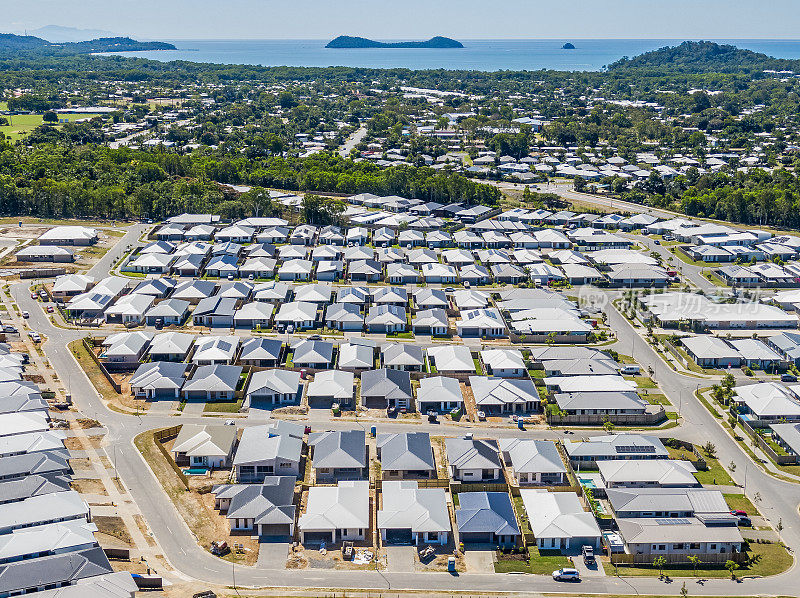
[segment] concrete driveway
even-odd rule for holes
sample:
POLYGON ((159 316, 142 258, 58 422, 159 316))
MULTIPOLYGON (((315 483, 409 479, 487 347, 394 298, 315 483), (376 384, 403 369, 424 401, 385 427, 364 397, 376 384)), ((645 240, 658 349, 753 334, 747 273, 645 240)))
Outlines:
POLYGON ((257 563, 257 568, 270 569, 285 569, 286 562, 290 546, 290 542, 283 537, 277 538, 267 537, 263 537, 259 539, 259 551, 257 563))
POLYGON ((385 546, 387 558, 387 570, 391 572, 414 572, 414 551, 417 549, 413 546, 405 546, 401 545, 393 546, 385 546))
POLYGON ((496 559, 495 548, 485 547, 471 547, 466 549, 464 553, 464 557, 466 568, 468 573, 494 573, 494 564, 496 559))

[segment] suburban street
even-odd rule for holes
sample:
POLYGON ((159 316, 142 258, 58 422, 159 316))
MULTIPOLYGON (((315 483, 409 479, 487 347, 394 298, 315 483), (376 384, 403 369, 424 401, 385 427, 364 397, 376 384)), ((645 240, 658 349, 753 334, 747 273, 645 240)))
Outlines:
MULTIPOLYGON (((414 574, 368 571, 302 570, 275 570, 232 565, 211 555, 200 546, 133 444, 134 437, 145 430, 183 423, 208 423, 208 418, 183 416, 178 419, 165 415, 129 415, 107 409, 87 377, 67 348, 68 343, 90 332, 54 326, 36 301, 30 298, 27 282, 20 282, 11 286, 13 297, 21 309, 30 312, 30 326, 48 338, 42 349, 83 415, 100 421, 108 430, 108 441, 114 452, 109 455, 136 504, 143 514, 169 563, 178 571, 177 575, 166 574, 168 578, 201 580, 208 583, 252 587, 280 587, 481 592, 551 592, 571 590, 547 576, 537 576, 428 573, 414 574)), ((696 387, 711 385, 711 381, 675 372, 663 362, 600 290, 596 299, 604 303, 611 328, 617 331, 619 351, 634 355, 644 369, 651 367, 662 390, 676 407, 680 406, 683 422, 681 426, 662 433, 700 444, 714 442, 721 464, 733 462, 738 466, 731 475, 738 484, 747 484, 746 494, 755 502, 754 495, 758 492, 762 500, 757 505, 774 526, 781 520, 783 527, 782 538, 793 550, 800 546, 799 518, 800 486, 773 478, 752 462, 693 395, 696 387)), ((734 583, 728 580, 708 580, 703 585, 689 580, 691 595, 716 595, 787 594, 787 589, 800 583, 800 572, 795 566, 783 575, 734 583)), ((580 586, 581 593, 644 594, 679 594, 680 584, 666 584, 655 578, 620 578, 609 575, 605 577, 584 578, 580 586)), ((416 423, 417 430, 440 434, 462 434, 471 430, 484 436, 519 436, 520 432, 512 427, 495 428, 416 423)), ((107 274, 111 264, 136 242, 145 229, 145 225, 134 225, 89 273, 100 278, 107 274)), ((347 421, 313 420, 313 414, 309 425, 343 429, 372 423, 347 421)), ((523 433, 528 437, 545 438, 563 437, 563 431, 537 430, 523 433)), ((379 431, 386 432, 408 430, 408 423, 378 423, 379 431)), ((237 420, 242 426, 258 423, 248 419, 237 420)))

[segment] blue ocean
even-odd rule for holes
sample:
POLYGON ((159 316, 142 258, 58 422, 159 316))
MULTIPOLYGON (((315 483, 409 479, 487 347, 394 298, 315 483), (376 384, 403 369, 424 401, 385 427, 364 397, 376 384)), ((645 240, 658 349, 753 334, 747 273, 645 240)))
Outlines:
MULTIPOLYGON (((179 50, 119 53, 123 55, 163 61, 183 60, 197 62, 275 66, 306 66, 313 67, 342 66, 376 68, 444 69, 460 69, 484 71, 549 69, 571 71, 597 71, 625 56, 630 57, 665 46, 677 44, 684 40, 625 39, 605 39, 463 40, 464 49, 328 49, 324 47, 328 40, 170 40, 179 50), (561 49, 567 41, 575 46, 574 50, 561 49)), ((800 40, 711 40, 723 43, 728 43, 779 58, 800 59, 800 40)))

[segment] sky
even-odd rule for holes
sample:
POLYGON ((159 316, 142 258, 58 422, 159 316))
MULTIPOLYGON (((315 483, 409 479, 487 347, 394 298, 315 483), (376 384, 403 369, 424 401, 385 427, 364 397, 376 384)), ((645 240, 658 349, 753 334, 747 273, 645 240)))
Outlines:
POLYGON ((465 39, 531 38, 578 39, 612 38, 633 39, 800 39, 800 0, 607 0, 505 0, 499 3, 480 0, 51 0, 0 0, 0 30, 16 33, 49 25, 105 30, 142 39, 325 39, 345 34, 384 39, 421 39, 436 35, 465 39))

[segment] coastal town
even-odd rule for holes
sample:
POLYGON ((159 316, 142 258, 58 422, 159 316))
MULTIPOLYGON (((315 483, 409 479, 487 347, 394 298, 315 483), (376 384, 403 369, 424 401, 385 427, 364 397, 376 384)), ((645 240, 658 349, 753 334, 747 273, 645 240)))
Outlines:
MULTIPOLYGON (((794 557, 800 541, 800 62, 722 43, 689 41, 628 56, 592 70, 478 70, 225 64, 133 58, 121 52, 178 52, 172 43, 116 37, 54 43, 26 33, 0 35, 0 598, 36 593, 41 598, 133 598, 144 591, 175 598, 444 595, 787 596, 800 580, 794 557)), ((321 47, 335 52, 469 52, 469 43, 436 35, 427 41, 381 41, 344 35, 321 47)), ((582 52, 581 44, 559 42, 553 51, 582 52)))

